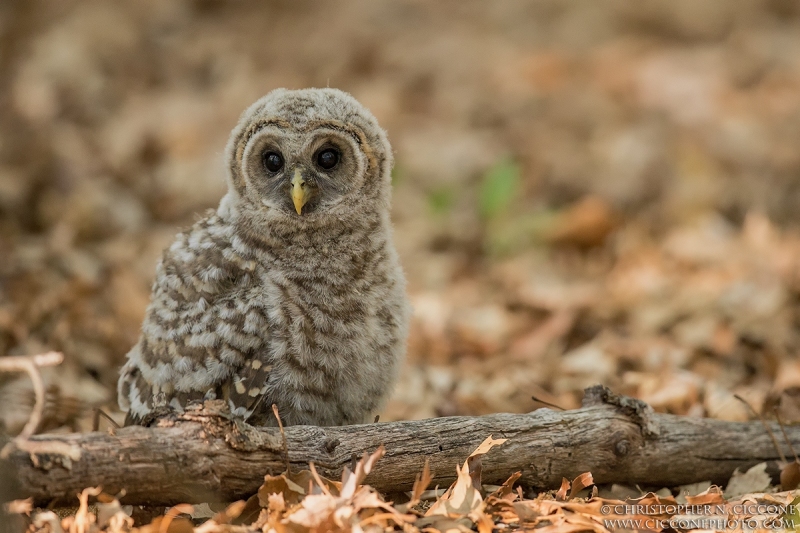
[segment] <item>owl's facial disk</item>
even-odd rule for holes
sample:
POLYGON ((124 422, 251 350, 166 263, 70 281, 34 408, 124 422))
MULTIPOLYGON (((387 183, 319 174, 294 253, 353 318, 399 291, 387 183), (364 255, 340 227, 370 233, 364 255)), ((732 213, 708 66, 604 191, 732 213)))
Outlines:
POLYGON ((348 195, 360 186, 366 162, 363 154, 351 136, 324 127, 309 134, 301 132, 295 134, 270 129, 266 129, 251 138, 243 155, 243 167, 246 184, 245 195, 255 204, 289 216, 315 217, 330 213, 348 195))

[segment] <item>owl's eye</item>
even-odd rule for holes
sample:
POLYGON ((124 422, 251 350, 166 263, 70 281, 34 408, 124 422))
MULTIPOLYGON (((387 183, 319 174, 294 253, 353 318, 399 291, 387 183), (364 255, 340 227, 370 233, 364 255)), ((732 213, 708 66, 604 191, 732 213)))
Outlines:
POLYGON ((282 156, 277 152, 269 151, 264 153, 262 157, 264 166, 268 171, 273 172, 277 172, 283 167, 284 163, 282 156))
POLYGON ((339 160, 339 156, 338 152, 332 149, 325 149, 318 154, 317 159, 317 163, 322 169, 329 170, 333 168, 338 164, 339 160))

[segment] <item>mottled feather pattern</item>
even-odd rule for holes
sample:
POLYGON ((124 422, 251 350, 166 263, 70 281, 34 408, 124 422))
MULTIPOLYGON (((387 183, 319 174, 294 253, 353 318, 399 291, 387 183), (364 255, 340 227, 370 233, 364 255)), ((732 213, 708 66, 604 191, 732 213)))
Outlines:
POLYGON ((285 424, 339 425, 365 422, 387 399, 404 355, 409 309, 405 294, 405 283, 391 239, 389 215, 391 149, 373 117, 350 96, 331 89, 273 92, 246 111, 228 143, 229 189, 219 208, 180 234, 160 260, 140 339, 130 352, 119 381, 119 401, 133 423, 142 423, 155 414, 184 407, 188 401, 222 397, 229 402, 232 413, 257 424, 274 424, 271 405, 276 403, 285 424), (293 212, 282 183, 265 185, 269 179, 283 179, 264 175, 257 161, 260 143, 278 147, 293 168, 302 168, 310 183, 335 183, 335 187, 318 187, 319 202, 301 215, 293 212), (315 144, 339 146, 343 163, 336 173, 323 175, 312 168, 315 144))

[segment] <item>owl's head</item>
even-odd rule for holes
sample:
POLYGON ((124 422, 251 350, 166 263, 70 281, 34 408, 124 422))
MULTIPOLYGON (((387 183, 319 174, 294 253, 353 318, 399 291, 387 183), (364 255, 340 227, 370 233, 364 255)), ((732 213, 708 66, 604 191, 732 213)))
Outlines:
POLYGON ((228 143, 227 154, 229 169, 229 195, 234 197, 239 208, 264 221, 287 219, 302 223, 334 217, 339 220, 349 214, 385 210, 389 203, 392 152, 385 134, 371 113, 350 95, 339 90, 327 89, 274 90, 256 102, 244 112, 228 143))

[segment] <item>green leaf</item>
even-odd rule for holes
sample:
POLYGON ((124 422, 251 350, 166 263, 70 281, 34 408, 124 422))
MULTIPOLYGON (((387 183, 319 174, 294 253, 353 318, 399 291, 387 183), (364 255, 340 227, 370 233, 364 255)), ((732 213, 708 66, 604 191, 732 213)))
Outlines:
POLYGON ((800 497, 796 497, 787 508, 783 515, 781 517, 784 529, 796 531, 800 530, 800 497))
POLYGON ((520 181, 520 170, 518 164, 510 158, 506 158, 495 164, 486 174, 481 185, 479 195, 479 208, 481 216, 485 219, 493 219, 507 210, 518 193, 520 181))
POLYGON ((439 215, 447 214, 452 208, 455 203, 456 197, 455 190, 451 187, 440 187, 429 192, 427 196, 429 207, 434 214, 439 215))

